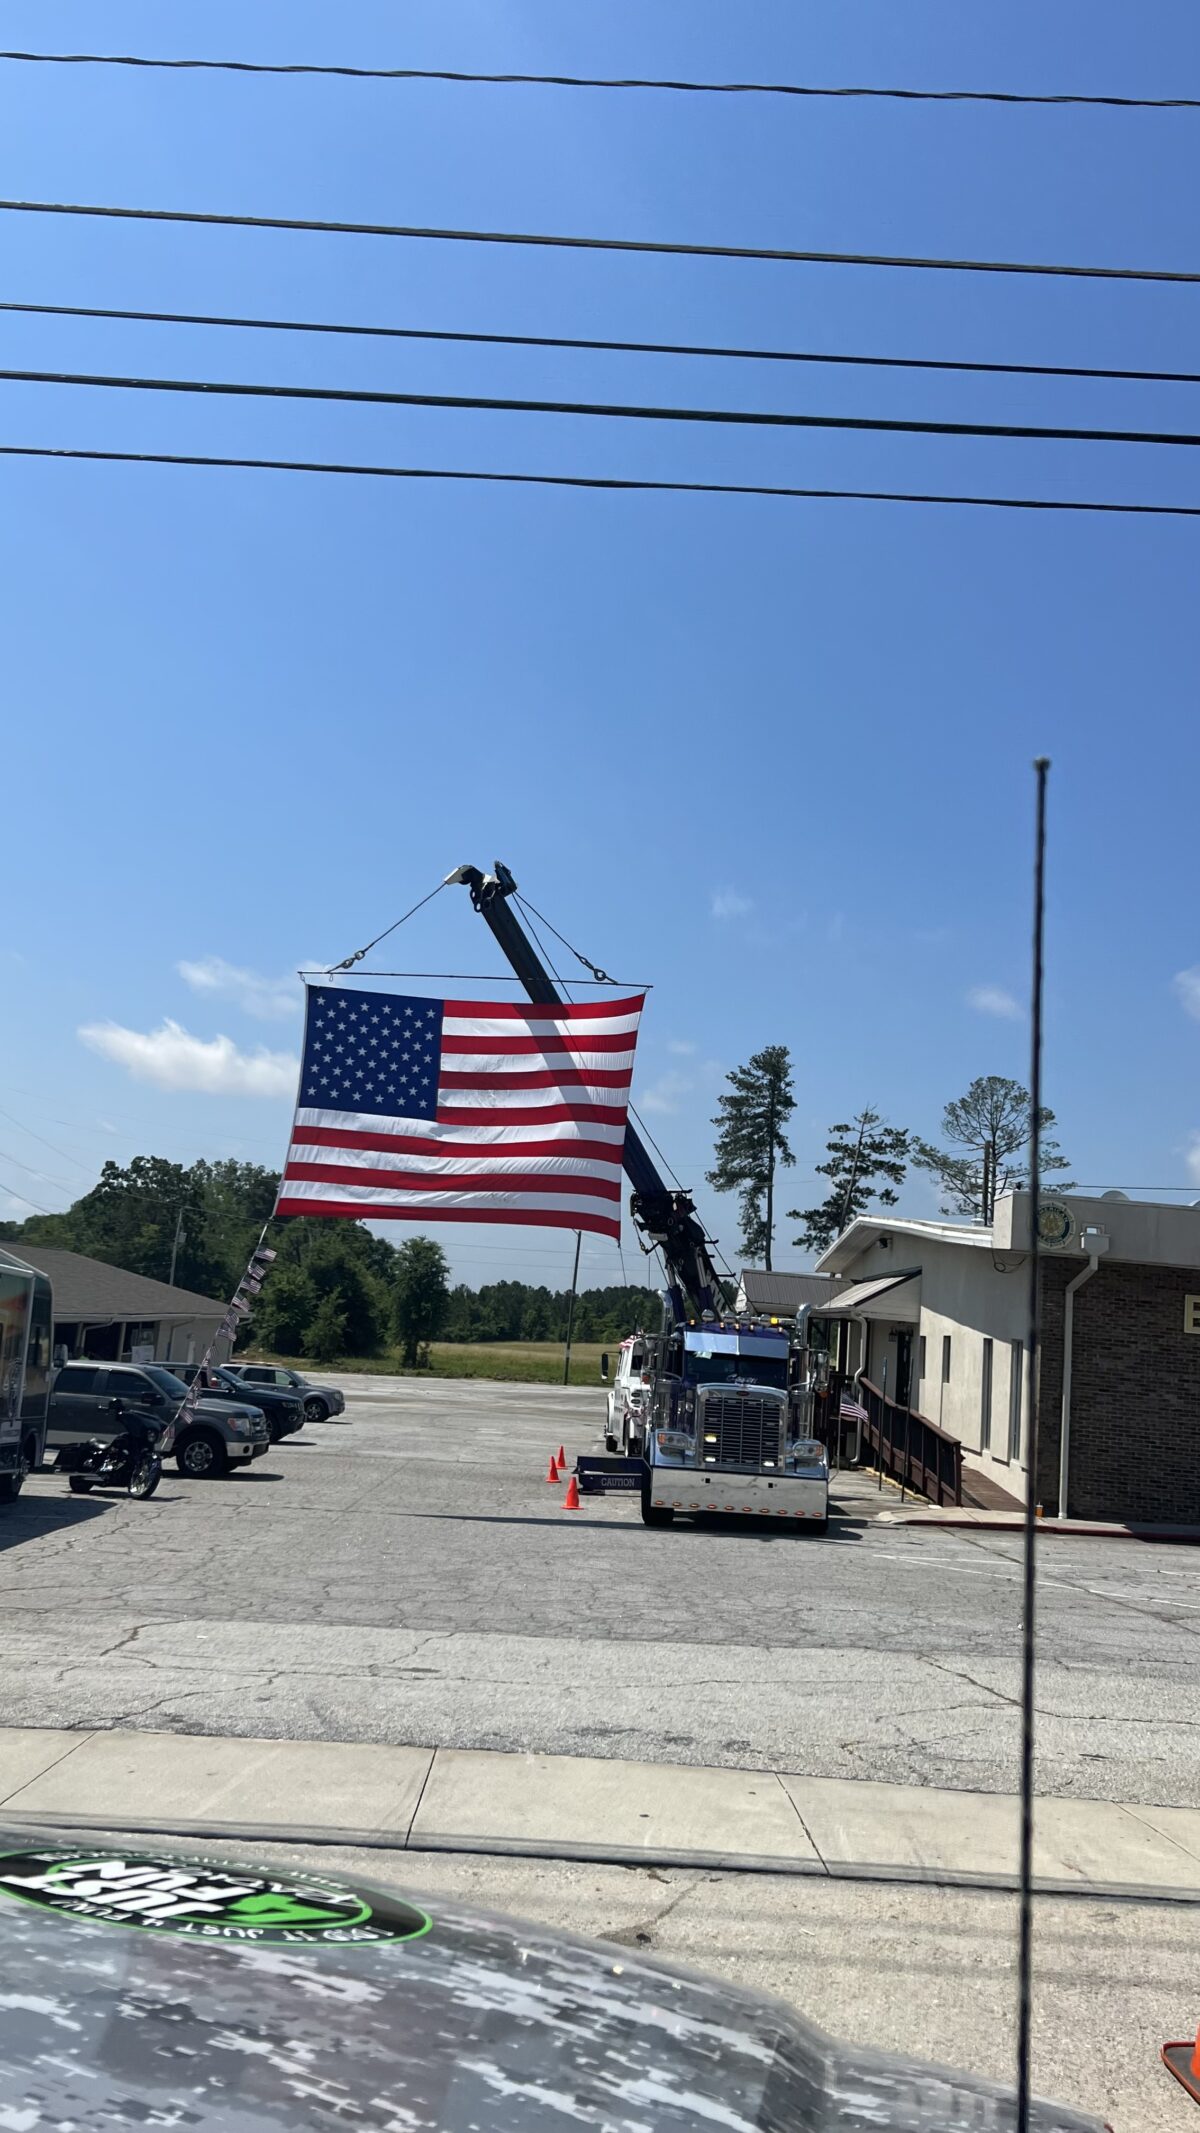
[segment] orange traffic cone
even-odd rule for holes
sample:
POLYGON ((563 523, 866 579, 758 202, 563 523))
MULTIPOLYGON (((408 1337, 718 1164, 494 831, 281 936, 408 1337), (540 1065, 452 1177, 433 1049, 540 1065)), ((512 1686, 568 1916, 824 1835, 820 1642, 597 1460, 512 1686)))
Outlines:
POLYGON ((1200 2103, 1200 2027, 1194 2045, 1190 2042, 1166 2043, 1160 2051, 1163 2062, 1194 2100, 1200 2103))
POLYGON ((581 1506, 577 1478, 573 1473, 569 1481, 568 1490, 562 1506, 566 1510, 578 1510, 581 1506))
POLYGON ((565 1450, 561 1443, 556 1455, 558 1466, 560 1471, 565 1470, 565 1450))
POLYGON ((547 1483, 556 1485, 561 1477, 556 1462, 555 1456, 552 1452, 549 1461, 548 1470, 545 1478, 547 1483))

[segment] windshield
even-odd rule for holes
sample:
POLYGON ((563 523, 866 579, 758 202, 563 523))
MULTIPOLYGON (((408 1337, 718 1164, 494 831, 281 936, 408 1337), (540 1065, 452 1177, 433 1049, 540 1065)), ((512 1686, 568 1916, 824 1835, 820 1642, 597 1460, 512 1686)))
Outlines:
POLYGON ((180 1399, 186 1398, 187 1386, 171 1371, 160 1366, 148 1365, 144 1366, 145 1374, 155 1385, 160 1390, 180 1399))
POLYGON ((688 1351, 684 1357, 684 1382, 697 1385, 723 1384, 741 1381, 784 1390, 787 1385, 787 1358, 727 1354, 701 1354, 688 1351))

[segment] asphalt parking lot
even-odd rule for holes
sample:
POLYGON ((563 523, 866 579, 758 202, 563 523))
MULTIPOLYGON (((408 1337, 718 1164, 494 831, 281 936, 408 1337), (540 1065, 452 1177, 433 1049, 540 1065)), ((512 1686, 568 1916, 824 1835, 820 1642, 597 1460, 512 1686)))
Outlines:
MULTIPOLYGON (((465 1381, 347 1379, 347 1422, 310 1428, 227 1482, 184 1482, 170 1466, 153 1501, 69 1496, 63 1479, 40 1474, 0 1520, 0 1601, 7 1625, 5 1719, 9 1725, 114 1726, 279 1738, 404 1742, 739 1766, 1006 1792, 1015 1788, 1019 1537, 876 1524, 877 1497, 860 1477, 839 1484, 829 1538, 756 1527, 643 1529, 635 1500, 590 1499, 573 1515, 544 1479, 548 1452, 562 1439, 571 1454, 594 1447, 602 1413, 599 1393, 465 1381)), ((1100 1799, 1200 1805, 1200 1693, 1196 1686, 1200 1557, 1185 1548, 1073 1539, 1042 1542, 1039 1784, 1045 1791, 1100 1799)))

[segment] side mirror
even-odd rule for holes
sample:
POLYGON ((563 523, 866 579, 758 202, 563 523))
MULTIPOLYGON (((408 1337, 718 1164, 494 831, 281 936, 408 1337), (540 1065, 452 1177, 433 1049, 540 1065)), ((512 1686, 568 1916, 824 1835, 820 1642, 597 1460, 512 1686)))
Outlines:
POLYGON ((601 1378, 604 1383, 608 1383, 609 1373, 609 1355, 607 1351, 601 1353, 600 1364, 600 1372, 601 1378))

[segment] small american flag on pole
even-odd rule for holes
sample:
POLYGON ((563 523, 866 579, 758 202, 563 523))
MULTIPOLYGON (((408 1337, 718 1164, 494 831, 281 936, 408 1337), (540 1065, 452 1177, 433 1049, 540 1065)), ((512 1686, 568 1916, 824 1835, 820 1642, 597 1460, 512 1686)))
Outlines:
POLYGON ((314 985, 308 989, 298 1103, 276 1211, 278 1215, 531 1224, 592 1231, 619 1240, 623 1152, 635 1047, 644 994, 611 1001, 534 1005, 424 998, 314 985))

